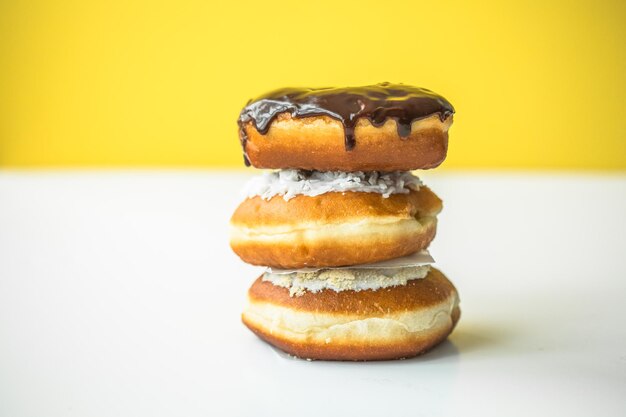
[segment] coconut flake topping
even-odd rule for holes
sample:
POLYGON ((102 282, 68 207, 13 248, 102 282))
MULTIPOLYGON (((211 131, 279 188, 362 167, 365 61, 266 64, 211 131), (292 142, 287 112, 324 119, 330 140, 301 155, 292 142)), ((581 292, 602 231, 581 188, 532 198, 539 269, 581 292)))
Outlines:
POLYGON ((417 190, 423 184, 418 177, 406 171, 382 172, 372 171, 368 172, 316 171, 292 170, 281 170, 267 173, 252 178, 245 186, 243 192, 244 196, 249 198, 259 196, 266 201, 279 194, 286 201, 298 195, 315 196, 331 192, 364 192, 381 194, 385 199, 394 194, 407 194, 412 190, 417 190))

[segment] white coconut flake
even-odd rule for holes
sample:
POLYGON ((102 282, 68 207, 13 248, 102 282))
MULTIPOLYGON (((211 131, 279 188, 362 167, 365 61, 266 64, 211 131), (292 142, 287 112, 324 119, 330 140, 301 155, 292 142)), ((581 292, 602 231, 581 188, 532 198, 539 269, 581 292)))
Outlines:
POLYGON ((316 171, 290 170, 268 172, 252 178, 245 186, 243 192, 244 196, 249 198, 259 196, 266 201, 279 194, 287 201, 298 195, 315 196, 331 192, 358 192, 377 193, 386 198, 393 194, 407 194, 412 190, 417 190, 422 184, 421 179, 407 171, 382 172, 372 171, 368 172, 316 171))
POLYGON ((378 290, 384 288, 407 285, 408 281, 425 278, 430 270, 430 265, 415 266, 395 268, 363 269, 354 268, 350 269, 343 269, 333 268, 323 269, 313 272, 296 272, 288 274, 274 274, 270 272, 263 273, 262 280, 271 283, 276 286, 287 288, 292 296, 300 296, 308 292, 316 293, 325 290, 331 290, 336 292, 349 291, 378 290))

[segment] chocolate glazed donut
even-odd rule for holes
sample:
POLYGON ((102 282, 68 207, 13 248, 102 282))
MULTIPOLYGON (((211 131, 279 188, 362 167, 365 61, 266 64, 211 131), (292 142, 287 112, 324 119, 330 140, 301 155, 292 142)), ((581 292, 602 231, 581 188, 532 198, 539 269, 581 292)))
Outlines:
POLYGON ((344 88, 288 88, 276 90, 249 101, 247 106, 241 111, 238 121, 241 143, 243 148, 246 165, 251 165, 246 153, 248 136, 245 127, 250 121, 258 132, 263 135, 267 134, 272 123, 279 114, 288 113, 294 118, 325 116, 338 120, 343 125, 345 151, 351 151, 356 145, 355 127, 359 119, 366 118, 374 127, 381 127, 389 119, 395 120, 399 138, 406 138, 410 135, 413 122, 436 114, 443 123, 455 112, 453 106, 444 98, 429 90, 400 84, 381 83, 371 86, 344 88))

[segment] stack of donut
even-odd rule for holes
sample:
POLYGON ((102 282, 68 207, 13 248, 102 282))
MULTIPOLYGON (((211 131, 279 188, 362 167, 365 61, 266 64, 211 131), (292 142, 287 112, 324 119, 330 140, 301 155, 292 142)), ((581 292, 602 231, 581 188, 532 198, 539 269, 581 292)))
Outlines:
POLYGON ((252 179, 245 188, 245 198, 231 218, 231 247, 244 262, 268 268, 249 288, 248 301, 242 316, 244 324, 262 339, 288 353, 301 358, 332 360, 377 360, 407 358, 424 352, 446 338, 460 317, 458 293, 452 283, 439 271, 431 266, 432 260, 426 249, 435 236, 438 214, 442 208, 442 201, 410 171, 437 167, 447 154, 448 130, 452 123, 454 109, 446 99, 428 90, 400 84, 384 84, 355 88, 281 89, 250 101, 239 116, 240 137, 247 165, 272 170, 252 179))

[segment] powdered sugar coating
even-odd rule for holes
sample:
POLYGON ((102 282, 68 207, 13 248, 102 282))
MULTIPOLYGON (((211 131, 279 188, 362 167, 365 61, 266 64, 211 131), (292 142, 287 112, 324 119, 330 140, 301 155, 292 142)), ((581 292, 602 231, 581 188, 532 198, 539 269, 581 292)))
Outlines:
POLYGON ((315 196, 331 192, 358 192, 377 193, 386 198, 393 194, 407 194, 412 190, 417 190, 423 184, 418 177, 407 171, 382 172, 372 171, 367 172, 317 171, 288 170, 280 170, 266 173, 252 178, 245 186, 243 192, 244 196, 249 198, 259 196, 264 200, 268 200, 275 196, 280 195, 287 201, 298 195, 315 196))

